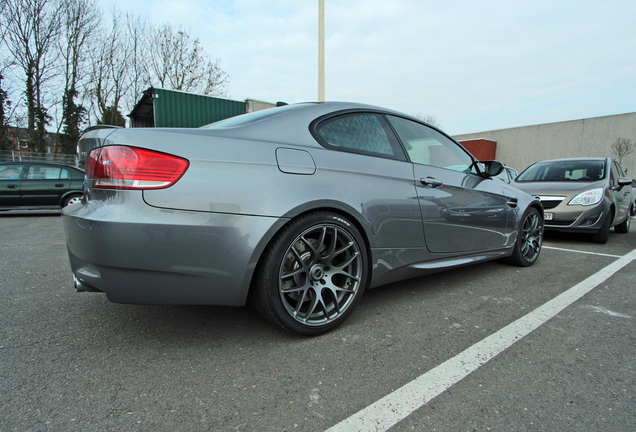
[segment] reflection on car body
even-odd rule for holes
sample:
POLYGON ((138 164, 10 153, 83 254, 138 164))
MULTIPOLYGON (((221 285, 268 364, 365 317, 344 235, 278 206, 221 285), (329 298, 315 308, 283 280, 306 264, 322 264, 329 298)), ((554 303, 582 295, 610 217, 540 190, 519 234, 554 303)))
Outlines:
POLYGON ((614 227, 616 232, 628 233, 630 225, 630 209, 632 201, 631 179, 625 177, 622 169, 616 161, 610 158, 574 158, 543 161, 535 163, 522 172, 514 182, 515 186, 539 198, 544 206, 545 228, 553 230, 591 233, 593 242, 607 243, 610 228, 614 227))
POLYGON ((323 333, 341 324, 354 309, 365 289, 443 269, 501 257, 521 267, 534 264, 540 254, 544 221, 539 200, 494 178, 503 166, 494 160, 479 164, 465 149, 438 129, 419 120, 397 112, 366 105, 330 102, 289 105, 239 116, 196 129, 139 129, 93 130, 90 135, 92 151, 88 154, 85 204, 64 210, 63 220, 72 270, 79 291, 104 291, 110 301, 126 303, 243 305, 250 298, 262 316, 292 332, 308 336, 323 333), (465 219, 445 218, 444 209, 468 209, 479 217, 465 219))

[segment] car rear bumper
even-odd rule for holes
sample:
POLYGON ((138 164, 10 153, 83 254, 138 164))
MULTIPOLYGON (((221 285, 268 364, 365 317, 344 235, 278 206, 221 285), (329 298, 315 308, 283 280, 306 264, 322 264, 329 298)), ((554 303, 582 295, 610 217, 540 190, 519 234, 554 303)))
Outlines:
POLYGON ((113 302, 139 304, 198 304, 239 306, 245 303, 252 275, 266 239, 285 221, 278 218, 172 210, 152 207, 144 203, 140 192, 130 192, 125 205, 93 200, 82 206, 71 206, 63 211, 63 223, 71 268, 80 291, 104 291, 108 299, 113 302))

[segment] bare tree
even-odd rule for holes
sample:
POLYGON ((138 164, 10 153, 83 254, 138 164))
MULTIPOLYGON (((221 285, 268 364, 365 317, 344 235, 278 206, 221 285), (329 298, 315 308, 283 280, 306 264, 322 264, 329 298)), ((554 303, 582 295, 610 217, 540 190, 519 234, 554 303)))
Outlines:
POLYGON ((611 148, 617 158, 620 165, 622 166, 622 162, 625 157, 635 152, 636 150, 636 144, 632 143, 631 140, 622 137, 618 137, 611 145, 611 148))
POLYGON ((150 25, 146 20, 128 13, 125 20, 126 26, 126 36, 128 47, 130 66, 132 84, 130 90, 125 96, 124 103, 128 111, 131 111, 144 91, 151 85, 148 69, 148 53, 153 42, 149 37, 150 25))
POLYGON ((101 16, 95 0, 65 0, 62 27, 62 35, 60 39, 59 48, 63 61, 64 75, 64 92, 62 100, 62 120, 58 126, 58 134, 63 125, 65 137, 61 142, 63 150, 73 150, 80 135, 80 124, 87 110, 78 101, 80 80, 87 74, 89 65, 87 53, 88 47, 100 23, 101 16))
POLYGON ((45 100, 46 84, 58 74, 57 53, 54 48, 60 34, 60 2, 56 0, 4 0, 3 4, 2 23, 6 31, 5 42, 15 58, 15 62, 21 67, 25 77, 25 92, 28 120, 28 128, 32 135, 35 148, 40 151, 44 150, 44 135, 50 119, 46 105, 51 100, 45 100))
POLYGON ((130 54, 128 50, 125 28, 121 24, 122 20, 121 13, 113 10, 110 30, 102 28, 93 53, 93 60, 91 76, 90 92, 92 96, 97 117, 101 123, 119 125, 117 113, 121 116, 120 107, 123 99, 132 86, 130 63, 130 54))
POLYGON ((2 84, 3 76, 0 70, 0 150, 8 150, 12 148, 12 144, 9 138, 8 129, 8 125, 6 113, 6 108, 10 107, 10 102, 7 97, 7 92, 2 88, 2 84))
POLYGON ((87 116, 102 123, 124 124, 123 110, 132 109, 143 91, 152 85, 204 94, 225 95, 229 76, 204 51, 198 39, 194 39, 184 30, 175 30, 169 25, 153 28, 145 19, 113 10, 109 20, 103 22, 97 0, 0 0, 0 73, 4 78, 2 85, 5 114, 15 123, 22 122, 31 132, 35 150, 44 150, 44 135, 48 124, 55 118, 55 130, 67 136, 69 151, 79 133, 80 125, 87 116), (25 91, 17 92, 19 82, 25 91), (14 102, 9 108, 8 95, 14 102))
POLYGON ((187 32, 180 27, 175 31, 169 24, 165 24, 153 30, 153 41, 149 58, 149 76, 162 87, 210 95, 225 95, 229 77, 220 67, 218 61, 212 61, 202 48, 199 39, 192 40, 187 32))
POLYGON ((439 120, 438 120, 436 116, 429 114, 424 115, 421 113, 414 113, 413 116, 418 118, 430 124, 439 128, 441 128, 441 124, 439 120))
POLYGON ((5 37, 7 32, 7 28, 5 19, 2 18, 6 16, 5 14, 6 6, 6 1, 4 0, 0 0, 0 23, 2 24, 0 27, 0 42, 4 42, 5 37))
MULTIPOLYGON (((6 90, 3 86, 4 73, 12 64, 12 60, 3 58, 0 61, 0 150, 6 150, 11 149, 12 145, 8 136, 8 122, 7 109, 9 109, 11 104, 6 90)), ((7 33, 4 17, 4 11, 6 7, 4 0, 0 0, 0 43, 4 44, 5 37, 7 33)))

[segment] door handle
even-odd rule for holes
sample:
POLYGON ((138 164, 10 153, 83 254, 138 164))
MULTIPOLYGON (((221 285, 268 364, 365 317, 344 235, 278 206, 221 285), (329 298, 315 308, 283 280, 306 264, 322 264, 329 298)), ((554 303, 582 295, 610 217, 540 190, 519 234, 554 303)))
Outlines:
POLYGON ((443 184, 444 183, 432 177, 427 177, 425 178, 421 178, 420 181, 422 184, 428 186, 432 188, 436 188, 442 186, 443 184))
POLYGON ((59 183, 55 184, 55 187, 64 187, 64 184, 62 183, 59 183))
POLYGON ((10 184, 6 187, 9 189, 17 189, 18 187, 18 185, 14 184, 10 184))

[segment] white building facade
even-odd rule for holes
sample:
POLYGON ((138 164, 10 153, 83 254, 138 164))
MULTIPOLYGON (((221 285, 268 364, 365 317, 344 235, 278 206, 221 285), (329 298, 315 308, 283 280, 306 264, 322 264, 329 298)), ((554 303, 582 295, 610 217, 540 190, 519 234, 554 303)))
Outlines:
MULTIPOLYGON (((632 144, 636 145, 636 113, 622 114, 529 126, 466 134, 454 136, 457 141, 480 138, 496 142, 496 159, 520 172, 529 165, 539 160, 573 157, 610 157, 618 159, 616 154, 611 147, 617 138, 625 138, 630 140, 632 144)), ((636 150, 622 159, 622 166, 629 177, 636 177, 636 150)))

